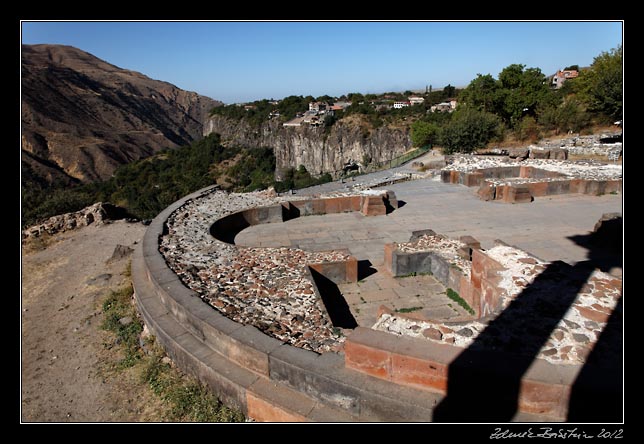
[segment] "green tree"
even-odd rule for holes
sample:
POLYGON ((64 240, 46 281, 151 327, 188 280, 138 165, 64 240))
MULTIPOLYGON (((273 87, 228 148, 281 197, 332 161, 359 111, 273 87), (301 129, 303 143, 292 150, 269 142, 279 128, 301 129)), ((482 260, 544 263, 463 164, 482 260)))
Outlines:
POLYGON ((525 69, 525 65, 517 64, 512 64, 503 69, 499 76, 500 89, 497 99, 501 105, 498 111, 503 120, 511 126, 519 123, 524 116, 529 115, 535 116, 538 105, 556 100, 556 96, 547 84, 545 75, 537 68, 529 68, 525 69))
POLYGON ((483 147, 495 137, 499 136, 499 127, 501 123, 497 116, 492 114, 469 107, 462 107, 456 110, 450 122, 442 131, 441 136, 441 142, 446 153, 463 152, 467 153, 483 147))
POLYGON ((588 104, 589 110, 597 112, 613 120, 622 118, 623 88, 622 46, 620 45, 608 52, 602 52, 599 56, 595 57, 590 69, 582 71, 576 81, 577 88, 580 93, 581 98, 588 104))
POLYGON ((456 88, 450 84, 449 84, 443 88, 443 91, 446 99, 447 98, 453 97, 454 94, 456 90, 456 88))
POLYGON ((495 113, 499 110, 498 102, 500 85, 490 74, 482 75, 477 73, 477 77, 471 81, 467 88, 461 91, 460 100, 469 106, 474 107, 487 112, 495 113))
POLYGON ((580 70, 579 65, 575 64, 574 65, 566 66, 568 67, 564 68, 564 71, 573 70, 578 71, 580 70))
POLYGON ((418 120, 411 125, 411 138, 413 146, 420 147, 430 144, 435 144, 437 140, 439 135, 440 127, 436 124, 420 120, 418 120))

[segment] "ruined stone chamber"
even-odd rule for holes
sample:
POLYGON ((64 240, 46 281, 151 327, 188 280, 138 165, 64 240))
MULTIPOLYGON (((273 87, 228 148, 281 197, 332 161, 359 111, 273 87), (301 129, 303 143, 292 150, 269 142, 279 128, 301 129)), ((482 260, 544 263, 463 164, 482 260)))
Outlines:
POLYGON ((446 183, 460 184, 470 187, 478 187, 477 192, 480 199, 487 201, 494 201, 506 203, 530 203, 536 198, 565 194, 578 194, 597 195, 622 192, 622 166, 592 161, 567 161, 567 156, 550 155, 554 152, 559 154, 563 149, 549 149, 545 157, 541 150, 530 150, 530 159, 505 157, 487 158, 480 156, 456 156, 451 163, 441 171, 441 180, 446 183), (536 157, 532 153, 540 153, 536 157))
POLYGON ((339 284, 358 280, 357 260, 346 251, 310 252, 294 248, 255 248, 235 246, 235 235, 245 228, 259 223, 280 223, 298 217, 344 212, 361 212, 365 217, 384 216, 399 206, 393 192, 369 190, 358 193, 310 198, 262 193, 230 194, 209 187, 175 202, 152 221, 133 260, 132 273, 136 302, 144 321, 179 367, 197 377, 223 400, 257 421, 453 421, 454 406, 463 408, 459 387, 471 389, 471 385, 500 388, 499 409, 481 408, 455 421, 562 421, 575 418, 576 406, 591 398, 615 405, 619 398, 608 378, 617 376, 613 367, 590 363, 593 354, 612 357, 613 348, 599 345, 613 318, 621 312, 621 281, 598 271, 566 269, 566 264, 549 264, 502 243, 485 252, 470 236, 453 241, 430 231, 415 234, 409 243, 386 245, 384 253, 386 267, 393 276, 409 273, 432 273, 473 311, 472 318, 453 323, 420 319, 383 309, 374 328, 341 329, 335 320, 335 306, 326 301, 323 282, 339 284), (553 282, 562 301, 545 300, 538 295, 553 294, 553 282), (535 307, 545 315, 546 322, 534 317, 535 307))

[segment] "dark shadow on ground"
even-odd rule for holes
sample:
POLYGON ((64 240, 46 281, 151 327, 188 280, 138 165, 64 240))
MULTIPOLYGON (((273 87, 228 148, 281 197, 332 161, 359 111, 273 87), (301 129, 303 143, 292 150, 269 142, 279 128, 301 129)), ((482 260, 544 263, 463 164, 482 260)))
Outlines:
MULTIPOLYGON (((595 267, 606 269, 621 265, 621 254, 607 254, 606 249, 597 247, 605 237, 600 233, 574 237, 575 242, 588 248, 588 261, 571 266, 559 261, 552 263, 499 314, 476 339, 473 344, 462 352, 449 366, 447 395, 434 411, 433 420, 437 422, 509 422, 517 414, 521 379, 548 340, 552 332, 571 306, 595 267), (512 355, 499 354, 498 350, 504 350, 512 355), (534 313, 540 313, 536 323, 534 313)), ((621 318, 622 314, 621 303, 611 317, 611 321, 599 338, 600 343, 588 359, 572 389, 568 417, 569 421, 619 421, 622 414, 623 391, 621 382, 622 338, 621 318), (618 353, 601 353, 612 349, 618 353)))
POLYGON ((348 304, 342 295, 337 285, 332 281, 320 273, 313 269, 309 268, 319 292, 323 303, 334 327, 353 329, 358 326, 356 321, 351 312, 348 304))
POLYGON ((496 317, 476 339, 473 344, 461 353, 449 366, 447 395, 434 411, 434 422, 510 422, 517 412, 521 379, 573 302, 589 275, 587 268, 577 269, 562 262, 555 262, 550 265, 496 317), (493 351, 498 347, 512 354, 512 359, 508 359, 493 351), (542 313, 538 322, 534 322, 534 310, 542 313), (505 336, 507 340, 500 340, 498 336, 505 336))
POLYGON ((370 260, 358 260, 358 280, 362 280, 378 272, 373 266, 370 260))
POLYGON ((398 209, 402 208, 403 207, 407 204, 407 202, 402 200, 398 200, 398 209))

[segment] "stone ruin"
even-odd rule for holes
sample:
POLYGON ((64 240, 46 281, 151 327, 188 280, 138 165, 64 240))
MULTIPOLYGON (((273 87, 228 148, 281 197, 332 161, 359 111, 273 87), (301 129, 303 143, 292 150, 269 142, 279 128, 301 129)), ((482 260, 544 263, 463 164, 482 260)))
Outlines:
MULTIPOLYGON (((448 239, 429 230, 415 233, 408 243, 388 244, 383 252, 387 269, 394 277, 414 273, 431 273, 465 303, 474 314, 453 324, 392 311, 384 304, 374 328, 358 327, 346 334, 335 325, 320 279, 336 284, 358 281, 357 260, 344 251, 310 253, 296 248, 245 248, 234 246, 235 233, 257 223, 278 223, 297 217, 338 212, 360 212, 365 216, 385 215, 398 207, 393 192, 372 191, 329 197, 276 196, 270 193, 230 194, 208 188, 170 206, 153 221, 133 262, 133 280, 137 304, 145 321, 178 365, 214 389, 220 397, 257 421, 443 421, 451 401, 458 400, 457 381, 517 381, 519 391, 489 398, 492 403, 517 405, 511 414, 490 408, 471 413, 480 420, 561 421, 570 416, 569 408, 581 398, 616 405, 616 389, 605 381, 617 378, 616 369, 587 364, 591 362, 620 361, 619 333, 606 346, 604 333, 621 318, 621 280, 611 275, 558 262, 549 263, 500 242, 485 252, 474 238, 448 239)), ((486 174, 478 168, 459 170, 458 165, 446 170, 451 178, 484 182, 486 174)), ((537 164, 505 165, 507 168, 536 168, 537 164)), ((594 177, 580 180, 611 180, 594 177)), ((544 171, 550 165, 538 163, 544 171)))
POLYGON ((509 203, 528 203, 539 197, 572 193, 597 195, 622 192, 622 165, 608 165, 593 161, 579 161, 575 162, 536 158, 523 160, 506 158, 495 158, 472 156, 455 156, 449 165, 441 170, 441 180, 446 183, 461 184, 470 187, 478 187, 477 194, 482 200, 509 203))

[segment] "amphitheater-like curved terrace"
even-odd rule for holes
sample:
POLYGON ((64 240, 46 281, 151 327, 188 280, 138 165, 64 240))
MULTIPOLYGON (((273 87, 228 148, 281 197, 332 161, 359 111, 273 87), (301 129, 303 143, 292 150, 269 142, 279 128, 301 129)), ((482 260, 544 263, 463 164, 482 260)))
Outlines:
MULTIPOLYGON (((462 381, 463 371, 471 380, 490 381, 500 391, 492 403, 500 405, 460 419, 553 421, 575 418, 578 399, 598 399, 615 404, 615 393, 606 378, 618 377, 614 370, 587 364, 593 349, 613 357, 600 340, 609 325, 611 313, 621 313, 621 280, 613 275, 578 267, 581 249, 568 248, 569 264, 549 262, 492 239, 501 238, 515 245, 566 241, 566 229, 550 237, 532 233, 535 240, 521 237, 532 225, 527 222, 521 231, 507 221, 526 217, 520 207, 481 202, 467 190, 427 179, 390 185, 387 191, 336 193, 332 197, 301 195, 278 196, 273 193, 230 194, 214 189, 202 190, 175 203, 152 221, 132 267, 137 303, 145 321, 178 364, 212 387, 224 401, 236 406, 252 419, 272 421, 453 421, 454 405, 462 401, 458 386, 473 388, 462 381), (433 307, 406 314, 403 305, 422 300, 424 288, 453 309, 451 316, 433 307), (343 228, 321 242, 328 251, 312 248, 326 220, 343 228), (470 306, 471 314, 447 300, 443 291, 449 288, 470 306), (353 325, 337 323, 338 310, 358 321, 353 325), (563 295, 558 302, 538 296, 554 289, 563 295), (539 323, 534 310, 541 310, 547 326, 525 325, 526 320, 539 323), (365 300, 368 294, 393 295, 396 299, 365 300), (516 388, 509 389, 507 381, 515 379, 516 388), (486 226, 496 217, 498 226, 486 226), (494 364, 502 358, 504 369, 494 364), (458 238, 465 233, 476 237, 458 238)), ((558 196, 539 204, 544 213, 534 218, 570 217, 567 232, 587 233, 592 226, 576 226, 579 215, 567 212, 575 210, 593 214, 592 219, 622 207, 617 196, 602 196, 588 205, 589 196, 558 196)))

